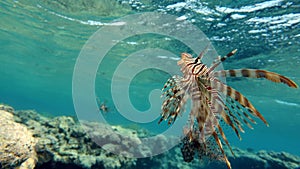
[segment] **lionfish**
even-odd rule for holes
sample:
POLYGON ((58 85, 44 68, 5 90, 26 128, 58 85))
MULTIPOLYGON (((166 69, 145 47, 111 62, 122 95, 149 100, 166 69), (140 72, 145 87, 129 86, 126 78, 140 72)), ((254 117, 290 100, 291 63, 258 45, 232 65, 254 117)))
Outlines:
POLYGON ((193 156, 196 148, 199 153, 208 155, 225 162, 228 168, 231 169, 231 165, 226 155, 222 145, 224 141, 234 157, 233 151, 224 133, 220 122, 222 121, 233 129, 238 138, 241 140, 240 132, 244 132, 243 123, 253 130, 251 123, 256 124, 252 116, 257 117, 263 121, 268 127, 268 123, 265 119, 246 97, 236 90, 222 82, 221 78, 232 77, 264 78, 277 83, 283 83, 293 88, 297 88, 297 84, 288 78, 279 74, 265 70, 251 69, 215 70, 219 65, 228 58, 234 55, 237 51, 237 48, 221 58, 220 55, 209 67, 201 61, 203 57, 209 48, 207 47, 194 59, 191 54, 186 53, 182 53, 178 65, 180 66, 183 77, 176 75, 168 79, 162 90, 165 98, 162 104, 162 108, 161 118, 158 123, 165 120, 170 124, 174 123, 178 115, 182 115, 185 110, 185 106, 189 97, 191 100, 191 109, 189 113, 189 124, 183 130, 185 137, 183 140, 184 144, 182 151, 185 161, 190 162, 193 158, 187 156, 193 156), (217 147, 217 153, 215 148, 213 147, 217 147), (221 155, 217 155, 218 151, 221 155))

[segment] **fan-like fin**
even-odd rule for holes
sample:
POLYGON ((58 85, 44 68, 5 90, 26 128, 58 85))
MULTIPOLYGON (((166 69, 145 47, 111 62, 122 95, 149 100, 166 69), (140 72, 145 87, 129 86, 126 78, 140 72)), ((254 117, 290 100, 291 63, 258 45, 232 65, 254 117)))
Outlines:
POLYGON ((247 108, 248 108, 249 112, 255 116, 259 117, 267 126, 269 126, 267 122, 264 117, 260 114, 248 99, 239 92, 229 86, 226 85, 220 81, 216 79, 214 79, 212 83, 212 87, 217 89, 219 91, 225 95, 229 96, 230 97, 238 102, 243 106, 247 108))
MULTIPOLYGON (((207 100, 207 104, 210 105, 211 114, 209 116, 212 120, 214 125, 217 126, 219 132, 226 144, 230 150, 232 154, 233 156, 234 154, 225 134, 223 131, 221 126, 220 125, 219 121, 216 117, 215 115, 219 113, 219 108, 217 108, 208 101, 207 100)), ((218 104, 217 106, 219 106, 218 104)))
MULTIPOLYGON (((240 136, 239 132, 234 124, 236 124, 240 129, 240 124, 234 123, 236 121, 232 121, 232 120, 224 110, 227 109, 227 106, 223 104, 220 100, 216 99, 214 103, 213 102, 214 106, 214 107, 218 113, 220 113, 221 116, 225 123, 231 127, 235 132, 239 139, 241 140, 241 136, 240 136)), ((237 118, 233 115, 232 114, 234 120, 235 119, 237 118)))
MULTIPOLYGON (((236 127, 237 125, 241 132, 244 132, 239 121, 235 115, 231 112, 227 105, 223 102, 221 97, 216 89, 209 86, 205 86, 205 84, 209 84, 210 86, 210 82, 205 79, 200 79, 199 77, 198 85, 200 90, 204 90, 201 95, 205 95, 206 99, 211 101, 211 104, 215 111, 214 113, 220 113, 221 116, 226 124, 230 126, 235 132, 239 139, 241 140, 241 137, 238 130, 237 129, 236 127), (224 110, 228 110, 227 112, 224 110), (227 115, 229 114, 230 116, 227 115), (233 122, 232 120, 233 118, 233 122)), ((206 105, 206 103, 202 103, 201 101, 201 105, 206 105)))
POLYGON ((231 165, 228 159, 222 146, 222 144, 219 138, 217 133, 216 132, 212 132, 214 133, 212 134, 214 138, 217 143, 217 144, 221 151, 224 157, 223 157, 226 164, 228 168, 229 169, 231 169, 231 165))
POLYGON ((259 78, 264 78, 269 80, 273 82, 279 83, 283 83, 293 88, 298 88, 297 84, 293 81, 290 79, 282 75, 272 72, 264 70, 254 69, 233 69, 231 70, 223 70, 214 72, 214 76, 221 77, 240 77, 259 78))
POLYGON ((236 114, 237 114, 240 119, 251 129, 253 129, 253 128, 249 122, 246 120, 248 120, 253 123, 256 124, 256 123, 249 115, 249 113, 248 115, 244 109, 239 106, 240 104, 240 103, 233 100, 233 99, 229 97, 228 96, 226 101, 229 106, 230 104, 230 108, 229 109, 236 114))

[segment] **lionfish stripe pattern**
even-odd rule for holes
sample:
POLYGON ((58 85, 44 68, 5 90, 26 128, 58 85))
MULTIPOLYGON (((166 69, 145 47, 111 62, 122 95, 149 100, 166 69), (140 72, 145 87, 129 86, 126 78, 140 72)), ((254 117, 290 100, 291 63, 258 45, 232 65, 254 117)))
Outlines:
POLYGON ((214 151, 210 151, 206 148, 217 146, 219 150, 221 158, 226 164, 229 169, 231 166, 223 148, 222 142, 223 140, 234 156, 233 151, 221 126, 220 120, 232 128, 239 139, 241 139, 240 132, 244 132, 243 125, 244 124, 253 130, 252 124, 256 124, 254 117, 260 118, 268 127, 268 124, 266 120, 246 97, 233 88, 223 83, 219 77, 237 77, 260 78, 264 78, 277 83, 283 83, 293 88, 298 88, 297 84, 286 77, 279 74, 263 70, 249 69, 215 70, 219 64, 236 53, 236 49, 222 57, 219 56, 209 67, 201 61, 208 50, 208 45, 199 55, 198 57, 194 58, 189 53, 182 53, 178 64, 181 68, 184 77, 176 75, 168 79, 162 90, 164 98, 161 109, 162 109, 161 117, 159 123, 165 120, 170 124, 174 123, 178 115, 181 115, 185 110, 185 105, 188 99, 191 99, 192 106, 189 115, 189 122, 188 126, 184 128, 184 132, 186 139, 183 138, 186 149, 182 149, 183 156, 189 163, 194 157, 186 157, 195 155, 190 147, 194 147, 200 154, 208 154, 213 158, 219 159, 214 151), (209 141, 212 137, 214 141, 209 141))
POLYGON ((240 77, 259 78, 265 78, 273 82, 279 83, 283 83, 293 88, 297 88, 297 84, 286 77, 276 73, 267 71, 266 70, 248 69, 236 69, 232 70, 226 70, 218 71, 214 72, 214 75, 220 77, 240 77))

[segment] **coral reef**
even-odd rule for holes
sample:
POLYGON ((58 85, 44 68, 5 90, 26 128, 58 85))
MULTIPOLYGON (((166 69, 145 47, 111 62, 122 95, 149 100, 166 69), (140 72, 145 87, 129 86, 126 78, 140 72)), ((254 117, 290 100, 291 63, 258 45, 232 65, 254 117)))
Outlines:
POLYGON ((32 134, 25 126, 14 121, 13 116, 13 109, 8 106, 0 105, 0 168, 14 168, 18 167, 21 169, 33 169, 37 160, 37 157, 34 146, 35 148, 36 140, 32 136, 32 134))
MULTIPOLYGON (((46 118, 33 111, 19 111, 15 114, 17 121, 22 122, 30 128, 39 141, 36 147, 39 159, 37 164, 42 168, 60 168, 68 166, 71 168, 118 168, 122 165, 126 164, 124 168, 131 168, 135 163, 136 159, 119 156, 113 154, 104 150, 93 141, 79 123, 74 120, 74 118, 65 116, 52 118, 46 118)), ((110 134, 105 125, 102 126, 102 133, 96 133, 107 136, 110 134)), ((91 131, 95 126, 91 125, 89 126, 85 126, 85 128, 91 127, 91 131)), ((110 139, 115 139, 112 135, 110 139)))
MULTIPOLYGON (((253 152, 249 150, 242 150, 234 147, 235 157, 231 156, 229 156, 229 160, 231 161, 232 165, 233 168, 256 169, 295 169, 300 166, 300 157, 284 152, 274 152, 272 151, 268 152, 264 150, 262 150, 257 152, 253 152)), ((222 164, 213 164, 208 167, 210 169, 217 168, 224 169, 227 167, 220 165, 222 164)))
MULTIPOLYGON (((200 168, 212 169, 215 168, 227 168, 222 162, 212 161, 207 158, 200 159, 196 158, 190 163, 185 162, 181 154, 183 143, 164 153, 156 156, 144 158, 130 158, 130 156, 151 156, 151 149, 159 148, 170 141, 163 136, 157 137, 159 144, 154 146, 152 145, 140 145, 140 135, 146 136, 144 132, 131 129, 126 129, 120 126, 112 126, 91 122, 81 122, 81 125, 72 117, 63 116, 59 117, 45 117, 32 110, 22 111, 13 111, 12 107, 4 106, 0 106, 1 111, 0 116, 1 120, 0 129, 1 134, 0 137, 0 162, 3 168, 14 168, 23 164, 29 163, 33 169, 37 158, 37 163, 34 169, 52 169, 56 168, 73 169, 126 168, 130 168, 134 169, 141 168, 160 168, 165 169, 172 168, 177 169, 200 168), (10 158, 3 152, 3 147, 8 144, 15 145, 10 147, 10 158), (7 139, 3 140, 5 135, 18 136, 18 140, 7 139), (106 140, 103 144, 102 148, 94 142, 106 140), (110 150, 123 155, 117 155, 105 150, 110 150), (15 129, 8 134, 8 129, 15 129), (30 145, 25 148, 24 145, 30 145), (35 144, 35 152, 33 148, 35 144), (36 146, 34 141, 37 141, 36 146)), ((300 158, 296 156, 283 152, 273 152, 261 151, 257 152, 234 148, 235 158, 231 156, 228 157, 234 169, 241 168, 250 169, 274 169, 291 169, 300 167, 300 158)), ((205 156, 198 152, 190 154, 205 156)), ((194 145, 185 145, 188 146, 196 146, 194 145)))

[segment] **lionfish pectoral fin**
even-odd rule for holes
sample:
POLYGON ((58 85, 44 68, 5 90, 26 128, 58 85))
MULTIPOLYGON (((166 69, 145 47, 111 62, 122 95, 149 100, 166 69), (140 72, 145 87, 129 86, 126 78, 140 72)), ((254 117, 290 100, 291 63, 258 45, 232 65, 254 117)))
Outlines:
MULTIPOLYGON (((230 97, 228 97, 226 98, 226 102, 229 106, 230 104, 230 108, 227 109, 229 109, 236 114, 237 114, 240 119, 251 129, 253 129, 252 125, 250 123, 251 121, 254 125, 255 124, 257 123, 251 118, 249 114, 246 113, 246 109, 241 107, 239 102, 235 101, 230 97), (249 120, 250 122, 247 121, 249 120)), ((231 117, 235 118, 233 119, 238 119, 230 112, 228 112, 232 114, 231 117)))
MULTIPOLYGON (((216 129, 218 129, 218 131, 222 138, 223 139, 230 150, 233 156, 235 156, 233 151, 222 129, 222 128, 219 123, 218 120, 214 114, 216 112, 212 111, 210 115, 209 115, 210 117, 207 122, 208 127, 211 129, 211 133, 210 133, 214 138, 223 156, 223 158, 228 168, 231 169, 231 165, 227 157, 222 145, 221 141, 217 132, 216 129)), ((211 108, 214 110, 216 110, 212 104, 211 108)))
POLYGON ((256 69, 234 69, 230 70, 223 70, 214 72, 214 75, 218 77, 240 77, 259 78, 264 78, 273 82, 279 83, 283 83, 293 88, 298 88, 298 86, 295 82, 288 78, 282 75, 272 72, 264 70, 256 69))
POLYGON ((214 121, 215 126, 217 126, 219 132, 222 137, 223 141, 224 140, 232 155, 235 156, 230 145, 224 132, 223 131, 222 127, 221 127, 219 122, 218 120, 213 114, 219 113, 221 112, 223 119, 225 119, 227 124, 232 127, 235 131, 238 137, 240 138, 239 132, 238 131, 228 115, 224 113, 224 109, 222 109, 222 106, 226 106, 227 105, 222 105, 223 102, 222 102, 217 99, 216 99, 214 103, 215 104, 211 104, 211 110, 214 110, 210 116, 213 118, 213 123, 214 121), (223 115, 222 113, 223 111, 223 115))
POLYGON ((231 127, 235 132, 237 136, 240 140, 242 139, 239 132, 230 118, 225 112, 226 111, 221 111, 223 112, 220 112, 223 119, 225 123, 231 127))
POLYGON ((163 118, 162 116, 158 122, 159 125, 164 119, 164 116, 163 118))
POLYGON ((222 82, 216 79, 214 79, 213 84, 212 82, 213 87, 217 89, 219 91, 225 95, 230 97, 234 100, 240 103, 243 107, 247 108, 250 113, 255 116, 260 118, 267 126, 269 125, 265 119, 256 109, 248 99, 239 92, 229 86, 226 85, 222 82))
POLYGON ((228 168, 229 169, 231 169, 232 168, 230 163, 226 155, 221 142, 218 136, 218 134, 214 131, 212 134, 215 140, 216 141, 219 148, 220 149, 223 156, 223 158, 228 168))
MULTIPOLYGON (((219 99, 215 99, 215 101, 213 103, 213 107, 215 108, 216 112, 220 113, 221 116, 224 122, 232 128, 236 134, 239 139, 241 140, 241 138, 240 134, 235 125, 234 122, 225 111, 225 110, 230 111, 228 107, 220 100, 219 99)), ((229 112, 230 116, 238 122, 237 118, 234 115, 229 112)), ((239 123, 236 123, 237 126, 241 129, 242 129, 239 123)), ((244 131, 242 130, 241 130, 242 132, 244 131)))
POLYGON ((218 126, 217 126, 220 133, 220 134, 228 147, 230 150, 230 151, 235 158, 235 155, 229 143, 225 134, 222 129, 222 128, 218 123, 218 126))
MULTIPOLYGON (((276 73, 263 70, 253 70, 249 69, 252 71, 255 71, 256 77, 257 78, 265 78, 271 81, 278 83, 283 83, 289 86, 290 87, 294 88, 298 88, 298 86, 295 82, 288 78, 282 75, 276 73)), ((248 69, 243 69, 246 70, 248 69)))

